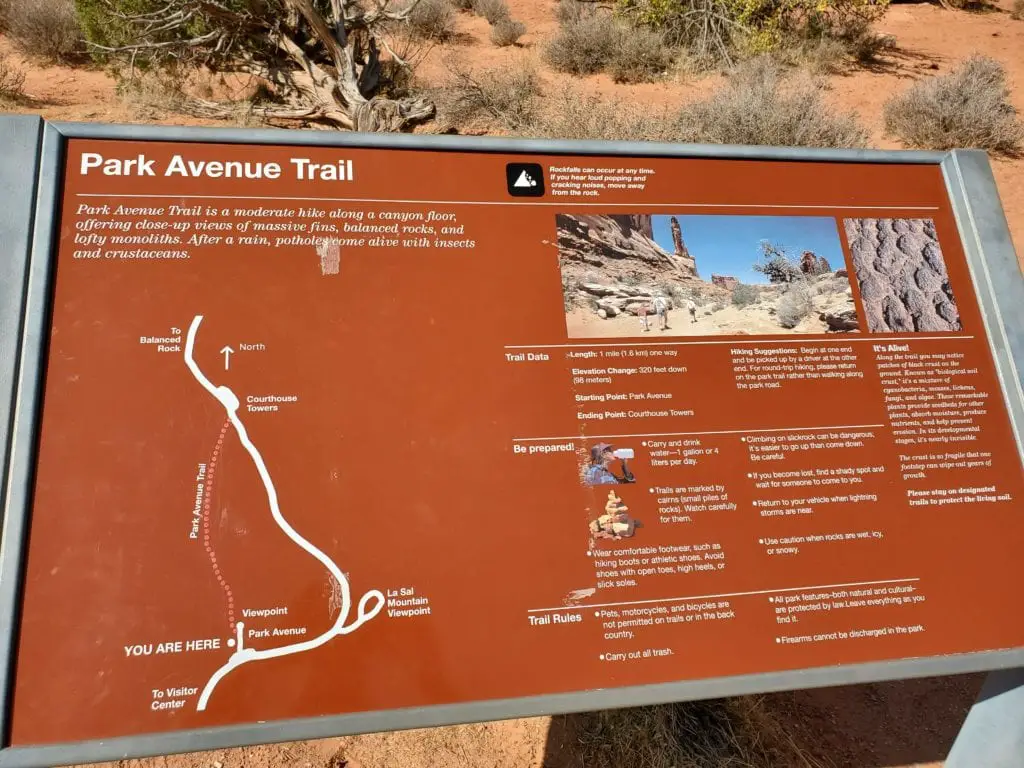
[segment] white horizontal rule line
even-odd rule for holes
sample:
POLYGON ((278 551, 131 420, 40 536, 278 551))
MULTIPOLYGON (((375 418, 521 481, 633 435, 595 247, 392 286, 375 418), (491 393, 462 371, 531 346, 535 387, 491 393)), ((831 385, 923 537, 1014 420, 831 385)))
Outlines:
MULTIPOLYGON (((382 199, 360 198, 224 195, 168 195, 146 194, 78 193, 78 197, 124 198, 141 199, 173 199, 250 200, 273 201, 363 203, 429 204, 464 205, 506 205, 555 206, 564 208, 579 207, 619 207, 636 208, 638 203, 593 203, 577 202, 568 197, 564 200, 555 202, 523 202, 515 200, 499 201, 420 200, 410 199, 382 199)), ((710 202, 697 203, 642 203, 646 207, 679 208, 790 209, 839 210, 910 210, 929 211, 940 210, 939 206, 900 205, 845 205, 840 203, 827 205, 793 204, 733 204, 710 202)))
POLYGON ((884 424, 864 424, 856 425, 793 427, 762 429, 753 429, 656 433, 625 434, 615 435, 588 435, 518 438, 513 438, 513 442, 530 442, 575 440, 588 441, 598 439, 660 437, 665 437, 697 435, 740 434, 748 434, 803 431, 842 430, 872 428, 884 428, 884 424))
POLYGON ((596 604, 586 604, 546 608, 528 609, 527 613, 533 613, 587 609, 633 605, 673 602, 730 597, 750 596, 755 595, 849 587, 915 582, 920 581, 920 577, 910 578, 857 582, 823 585, 817 585, 786 588, 715 594, 632 601, 615 602, 596 604))
POLYGON ((808 339, 798 335, 785 339, 770 339, 760 340, 736 339, 715 340, 648 342, 584 343, 561 344, 504 345, 503 349, 537 349, 574 348, 585 349, 593 347, 631 347, 715 344, 744 345, 789 344, 872 342, 879 344, 901 341, 950 340, 974 340, 974 335, 939 336, 925 335, 881 337, 875 336, 850 338, 846 337, 839 338, 835 337, 808 339))

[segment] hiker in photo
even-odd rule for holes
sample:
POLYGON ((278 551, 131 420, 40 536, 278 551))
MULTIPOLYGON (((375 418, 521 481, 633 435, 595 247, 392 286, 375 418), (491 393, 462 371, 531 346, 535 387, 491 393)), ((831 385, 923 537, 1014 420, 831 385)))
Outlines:
POLYGON ((615 448, 611 445, 606 443, 598 443, 590 448, 590 459, 584 474, 584 481, 586 485, 623 484, 636 482, 635 477, 629 469, 625 455, 617 457, 615 448), (620 462, 622 475, 616 475, 610 468, 616 461, 620 462))
POLYGON ((654 312, 660 318, 660 330, 664 331, 669 329, 668 320, 668 302, 666 298, 660 295, 659 295, 654 298, 653 303, 654 312))
POLYGON ((697 321, 697 307, 695 303, 692 298, 688 298, 686 302, 686 307, 691 317, 691 322, 696 323, 697 321))
POLYGON ((644 304, 638 308, 637 313, 641 324, 642 332, 649 332, 650 329, 647 317, 651 310, 648 304, 644 304))

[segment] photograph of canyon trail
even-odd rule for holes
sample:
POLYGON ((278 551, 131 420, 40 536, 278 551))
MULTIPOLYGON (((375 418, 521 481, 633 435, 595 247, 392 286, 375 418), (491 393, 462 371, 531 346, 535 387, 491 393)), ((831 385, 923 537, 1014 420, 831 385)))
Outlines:
POLYGON ((558 214, 556 221, 567 331, 570 338, 661 336, 808 334, 858 331, 859 324, 835 219, 827 217, 715 215, 661 215, 639 214, 586 215, 558 214), (667 324, 659 313, 667 313, 667 324))

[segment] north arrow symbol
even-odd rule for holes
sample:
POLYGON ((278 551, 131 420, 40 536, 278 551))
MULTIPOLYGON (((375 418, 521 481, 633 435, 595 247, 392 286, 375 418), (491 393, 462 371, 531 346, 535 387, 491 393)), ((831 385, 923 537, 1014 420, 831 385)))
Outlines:
POLYGON ((226 346, 219 351, 225 356, 225 370, 229 370, 230 364, 230 355, 235 352, 230 346, 226 346))

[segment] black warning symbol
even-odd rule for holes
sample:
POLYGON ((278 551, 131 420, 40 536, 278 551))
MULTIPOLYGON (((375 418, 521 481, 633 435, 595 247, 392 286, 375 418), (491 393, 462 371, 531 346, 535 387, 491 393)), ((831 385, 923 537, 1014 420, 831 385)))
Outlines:
POLYGON ((540 165, 535 163, 508 163, 506 167, 506 176, 508 193, 515 197, 539 197, 544 195, 545 190, 544 186, 543 171, 540 165))

